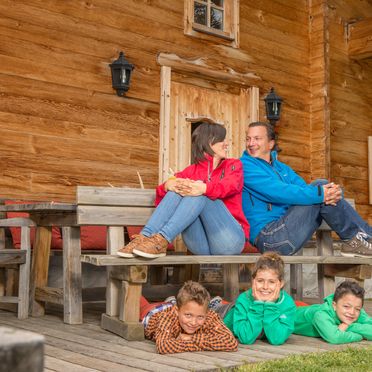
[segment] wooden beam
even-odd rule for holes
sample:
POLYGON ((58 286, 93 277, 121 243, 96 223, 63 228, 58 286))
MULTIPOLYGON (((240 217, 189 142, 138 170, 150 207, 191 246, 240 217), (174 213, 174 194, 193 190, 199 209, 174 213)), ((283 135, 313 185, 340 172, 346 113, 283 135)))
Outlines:
POLYGON ((368 139, 368 165, 369 183, 369 204, 371 204, 372 206, 372 136, 369 136, 368 139))
POLYGON ((188 72, 192 74, 204 76, 214 80, 227 82, 245 86, 247 87, 256 86, 261 79, 262 78, 258 76, 253 72, 240 73, 228 66, 221 66, 221 63, 214 63, 211 59, 205 58, 188 59, 182 58, 175 54, 160 53, 157 58, 158 65, 167 66, 176 71, 184 72, 188 72))
POLYGON ((360 60, 361 59, 372 58, 372 17, 359 21, 349 25, 349 55, 351 58, 360 60))

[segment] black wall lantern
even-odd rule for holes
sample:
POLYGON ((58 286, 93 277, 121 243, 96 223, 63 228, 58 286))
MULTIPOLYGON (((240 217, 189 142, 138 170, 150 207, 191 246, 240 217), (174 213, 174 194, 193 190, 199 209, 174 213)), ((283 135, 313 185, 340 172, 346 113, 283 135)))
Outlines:
POLYGON ((274 88, 271 88, 271 90, 269 94, 264 98, 266 109, 266 114, 267 118, 273 126, 274 125, 275 125, 278 120, 280 119, 281 109, 282 98, 275 94, 274 88))
POLYGON ((112 86, 116 91, 118 96, 124 96, 124 93, 128 91, 129 89, 130 82, 132 70, 134 69, 134 65, 129 63, 125 58, 123 52, 120 51, 119 58, 110 65, 112 77, 112 86))

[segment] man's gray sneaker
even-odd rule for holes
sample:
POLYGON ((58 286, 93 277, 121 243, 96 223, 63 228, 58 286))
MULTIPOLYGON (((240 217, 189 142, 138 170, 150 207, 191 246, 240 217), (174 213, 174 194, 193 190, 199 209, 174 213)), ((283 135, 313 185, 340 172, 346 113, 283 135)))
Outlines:
POLYGON ((372 243, 368 242, 370 236, 362 232, 359 232, 351 239, 343 242, 341 246, 341 255, 348 257, 359 257, 372 258, 372 243))

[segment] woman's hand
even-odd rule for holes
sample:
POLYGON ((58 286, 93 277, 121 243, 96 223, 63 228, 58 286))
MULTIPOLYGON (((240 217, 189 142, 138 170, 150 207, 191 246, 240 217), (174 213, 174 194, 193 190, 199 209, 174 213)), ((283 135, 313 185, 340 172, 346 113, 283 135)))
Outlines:
POLYGON ((281 282, 279 281, 275 289, 269 297, 267 297, 266 302, 276 302, 280 295, 281 286, 281 282))
POLYGON ((166 181, 164 186, 166 191, 172 191, 178 193, 182 195, 182 193, 190 191, 190 189, 189 185, 190 181, 189 179, 177 178, 171 178, 166 181))
POLYGON ((180 189, 179 194, 183 196, 199 196, 205 194, 207 186, 206 184, 200 181, 196 181, 188 180, 189 181, 186 186, 181 188, 183 189, 180 189))

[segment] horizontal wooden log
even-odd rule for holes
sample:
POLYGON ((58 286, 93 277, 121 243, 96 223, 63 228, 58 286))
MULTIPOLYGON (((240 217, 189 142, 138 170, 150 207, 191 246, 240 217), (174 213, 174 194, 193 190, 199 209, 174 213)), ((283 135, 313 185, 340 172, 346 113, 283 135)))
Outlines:
POLYGON ((145 225, 152 213, 154 208, 142 207, 110 207, 102 206, 98 207, 94 206, 78 206, 77 211, 77 223, 80 225, 106 225, 110 226, 125 225, 145 225))
POLYGON ((64 304, 63 299, 63 290, 62 288, 42 287, 44 288, 37 287, 35 291, 35 300, 39 301, 48 302, 56 304, 62 305, 64 304))
POLYGON ((186 59, 181 58, 175 54, 170 54, 160 53, 157 58, 157 62, 162 66, 170 67, 176 71, 189 72, 193 74, 206 76, 213 79, 231 82, 247 86, 254 86, 262 79, 253 72, 240 73, 230 68, 219 69, 219 65, 211 66, 208 58, 198 58, 194 60, 186 59))
MULTIPOLYGON (((80 261, 98 266, 117 266, 154 265, 167 265, 171 266, 175 265, 192 264, 230 264, 239 263, 243 264, 248 263, 255 263, 262 255, 248 255, 226 256, 203 256, 181 255, 171 255, 154 259, 134 258, 129 258, 127 259, 112 255, 82 255, 80 261)), ((282 256, 284 263, 289 264, 361 264, 372 265, 372 258, 364 258, 336 256, 282 256)))
POLYGON ((369 279, 372 275, 372 266, 368 265, 337 265, 331 264, 333 265, 324 265, 324 275, 334 277, 336 276, 341 277, 351 278, 359 280, 369 279))
POLYGON ((0 267, 6 266, 8 265, 21 264, 25 263, 26 259, 26 251, 24 250, 8 249, 3 249, 1 250, 0 251, 0 267))
POLYGON ((364 59, 368 58, 372 56, 372 17, 370 17, 354 23, 350 25, 349 50, 349 57, 356 59, 364 59))
POLYGON ((36 226, 35 222, 28 218, 10 218, 8 219, 1 219, 0 222, 0 227, 18 227, 27 226, 31 227, 32 226, 36 226))
POLYGON ((126 281, 130 283, 146 283, 147 281, 147 266, 131 266, 122 268, 118 267, 115 267, 110 270, 110 277, 121 281, 126 281))
POLYGON ((112 317, 106 314, 102 314, 101 323, 102 328, 118 335, 130 341, 140 341, 144 339, 144 332, 143 325, 139 322, 124 322, 120 320, 116 317, 112 317))
POLYGON ((154 206, 155 198, 155 190, 146 189, 122 188, 101 187, 79 186, 77 188, 77 203, 80 205, 94 205, 117 206, 134 206, 139 207, 143 206, 150 207, 154 206))
POLYGON ((0 296, 0 303, 6 303, 17 304, 19 301, 18 297, 16 296, 0 296))

